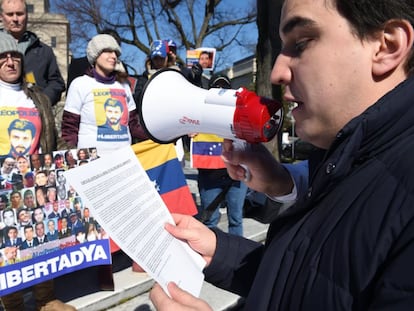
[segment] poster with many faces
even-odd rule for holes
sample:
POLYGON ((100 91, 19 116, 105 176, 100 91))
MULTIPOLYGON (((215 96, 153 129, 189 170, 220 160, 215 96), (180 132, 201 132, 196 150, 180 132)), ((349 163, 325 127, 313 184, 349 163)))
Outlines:
POLYGON ((109 264, 111 260, 108 237, 103 228, 95 221, 88 208, 72 186, 67 183, 64 172, 99 158, 97 148, 84 148, 55 151, 51 153, 35 154, 27 157, 5 158, 1 160, 0 197, 0 289, 6 294, 58 276, 72 271, 94 265, 109 264))

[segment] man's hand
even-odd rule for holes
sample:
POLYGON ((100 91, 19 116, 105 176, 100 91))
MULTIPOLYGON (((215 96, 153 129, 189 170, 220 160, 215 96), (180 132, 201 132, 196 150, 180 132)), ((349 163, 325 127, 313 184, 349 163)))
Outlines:
POLYGON ((243 150, 235 149, 231 140, 225 139, 223 143, 223 152, 222 156, 227 168, 229 174, 232 179, 243 181, 246 183, 249 188, 266 194, 270 196, 281 196, 291 193, 293 186, 293 182, 291 177, 287 170, 277 161, 264 145, 260 144, 250 144, 249 147, 243 150), (250 175, 248 180, 246 180, 246 170, 240 164, 247 165, 250 175))
POLYGON ((178 310, 183 311, 187 310, 200 311, 212 311, 209 305, 204 301, 200 299, 193 296, 187 292, 180 289, 175 283, 172 282, 168 284, 168 290, 171 296, 171 299, 158 284, 155 284, 153 288, 150 293, 150 298, 154 305, 157 310, 160 311, 166 310, 169 311, 174 311, 178 310))
MULTIPOLYGON (((213 231, 197 220, 193 217, 188 215, 176 214, 172 214, 176 226, 169 224, 170 223, 165 224, 165 229, 172 235, 176 238, 181 240, 185 242, 195 251, 201 255, 206 262, 206 265, 209 265, 215 252, 216 246, 216 236, 213 231)), ((134 265, 134 272, 145 272, 136 262, 134 265)))
POLYGON ((173 217, 176 224, 176 226, 169 224, 165 224, 165 229, 172 235, 178 239, 182 240, 189 244, 192 249, 200 254, 205 260, 207 265, 209 265, 215 252, 216 248, 216 237, 215 233, 206 226, 197 220, 193 217, 188 215, 176 214, 172 214, 173 217))

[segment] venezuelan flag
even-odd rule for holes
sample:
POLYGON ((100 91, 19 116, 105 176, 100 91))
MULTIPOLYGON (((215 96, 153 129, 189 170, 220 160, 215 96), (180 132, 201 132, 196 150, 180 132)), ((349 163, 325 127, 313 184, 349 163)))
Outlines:
POLYGON ((174 145, 172 144, 159 144, 149 140, 147 140, 133 145, 132 147, 137 157, 146 171, 151 181, 153 181, 160 195, 170 212, 192 215, 197 214, 197 209, 195 203, 188 186, 180 163, 177 158, 174 145))
POLYGON ((222 146, 223 138, 213 134, 207 134, 201 133, 192 138, 190 152, 191 150, 191 167, 195 168, 210 169, 216 169, 225 168, 224 162, 221 157, 222 151, 222 146))

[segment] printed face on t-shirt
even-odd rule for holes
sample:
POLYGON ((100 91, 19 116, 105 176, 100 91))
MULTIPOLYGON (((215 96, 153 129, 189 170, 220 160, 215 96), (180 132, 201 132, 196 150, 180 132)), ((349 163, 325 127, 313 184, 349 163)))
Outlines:
POLYGON ((16 153, 20 155, 24 155, 29 152, 33 139, 32 132, 29 130, 23 130, 12 129, 10 132, 10 141, 12 148, 16 153))
POLYGON ((112 107, 114 106, 107 106, 105 109, 107 119, 111 126, 115 126, 115 125, 119 124, 122 114, 121 108, 118 106, 112 107))

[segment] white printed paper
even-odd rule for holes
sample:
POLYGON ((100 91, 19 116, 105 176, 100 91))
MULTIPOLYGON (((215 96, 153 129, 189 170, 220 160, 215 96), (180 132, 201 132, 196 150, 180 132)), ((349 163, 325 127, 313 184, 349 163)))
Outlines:
POLYGON ((203 283, 204 277, 202 272, 205 262, 199 254, 194 251, 185 243, 171 236, 164 228, 165 223, 174 223, 173 219, 163 201, 130 147, 126 147, 100 158, 85 165, 66 171, 65 175, 69 182, 85 201, 85 205, 89 207, 98 222, 123 251, 142 267, 154 280, 160 284, 167 293, 167 284, 172 281, 182 288, 198 298, 203 283))

